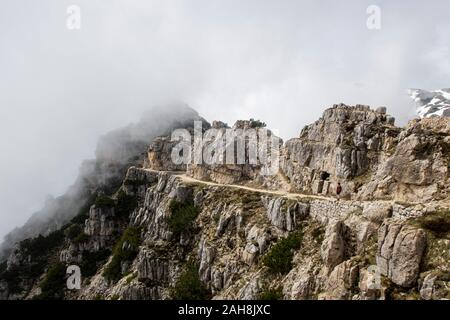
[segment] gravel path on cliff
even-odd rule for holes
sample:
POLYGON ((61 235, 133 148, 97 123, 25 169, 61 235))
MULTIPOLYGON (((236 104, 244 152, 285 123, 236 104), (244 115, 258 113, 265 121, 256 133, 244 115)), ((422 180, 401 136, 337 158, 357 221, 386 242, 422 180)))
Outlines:
MULTIPOLYGON (((187 175, 183 172, 175 171, 161 171, 145 168, 144 170, 151 172, 158 173, 165 173, 173 175, 180 179, 184 182, 188 183, 201 184, 218 187, 223 187, 246 190, 248 191, 266 194, 279 196, 284 197, 291 199, 307 198, 312 199, 324 200, 331 201, 357 201, 362 203, 367 202, 374 202, 371 200, 365 200, 361 201, 355 200, 338 199, 334 197, 315 195, 304 194, 298 193, 293 193, 285 191, 279 190, 272 190, 250 187, 242 185, 230 184, 222 184, 209 181, 198 180, 187 175)), ((378 202, 389 203, 393 203, 393 200, 383 200, 379 199, 374 201, 378 202)), ((412 205, 419 203, 410 203, 412 205)))
POLYGON ((187 183, 199 183, 211 186, 227 187, 232 188, 246 190, 253 192, 269 194, 291 198, 312 198, 326 200, 333 200, 337 201, 337 199, 332 197, 328 197, 315 195, 309 195, 296 193, 292 193, 284 191, 274 190, 262 189, 245 186, 241 185, 229 184, 221 184, 213 182, 207 181, 198 180, 188 176, 185 174, 176 174, 181 180, 187 183))
POLYGON ((316 195, 311 195, 296 193, 292 193, 284 191, 278 190, 272 190, 256 188, 241 185, 231 184, 221 184, 209 181, 198 180, 187 175, 185 173, 172 171, 160 171, 146 168, 145 170, 150 172, 159 173, 167 173, 176 176, 184 182, 189 183, 195 183, 202 184, 210 186, 224 187, 245 190, 253 192, 275 195, 293 199, 298 198, 311 198, 332 201, 339 201, 336 198, 316 195))

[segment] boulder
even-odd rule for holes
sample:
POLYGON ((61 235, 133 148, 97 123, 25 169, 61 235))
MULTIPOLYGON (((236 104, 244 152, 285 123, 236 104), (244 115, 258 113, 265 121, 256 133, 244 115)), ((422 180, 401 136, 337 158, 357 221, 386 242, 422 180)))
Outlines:
POLYGON ((344 260, 345 256, 345 245, 344 230, 345 226, 342 221, 333 221, 326 227, 325 237, 321 246, 321 256, 323 261, 325 265, 330 271, 344 260))
POLYGON ((351 260, 348 260, 336 266, 327 279, 325 283, 325 291, 319 295, 319 299, 324 300, 348 300, 352 298, 352 293, 353 289, 357 286, 359 269, 351 260))
POLYGON ((277 198, 273 198, 265 196, 264 195, 261 199, 267 211, 267 216, 270 220, 271 224, 282 230, 287 231, 291 231, 295 230, 301 220, 305 219, 309 213, 310 207, 308 203, 304 203, 297 201, 291 201, 281 197, 277 198))
POLYGON ((377 265, 381 274, 387 276, 396 284, 403 287, 412 287, 416 282, 419 273, 421 260, 426 246, 426 235, 424 231, 411 226, 399 221, 391 220, 384 223, 380 228, 378 234, 378 240, 377 265))
POLYGON ((426 275, 423 281, 422 285, 420 289, 420 295, 422 299, 427 300, 431 300, 433 297, 434 289, 434 285, 437 278, 437 276, 431 273, 427 275, 426 275))
POLYGON ((392 216, 392 205, 389 203, 378 201, 374 201, 376 202, 372 202, 364 203, 362 215, 367 219, 372 222, 379 224, 381 224, 384 220, 384 219, 388 218, 392 216))

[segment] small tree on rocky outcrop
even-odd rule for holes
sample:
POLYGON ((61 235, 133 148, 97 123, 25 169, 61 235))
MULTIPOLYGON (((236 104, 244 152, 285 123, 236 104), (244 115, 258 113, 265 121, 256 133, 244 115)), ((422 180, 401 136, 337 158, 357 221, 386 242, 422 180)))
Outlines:
POLYGON ((299 249, 301 245, 302 239, 302 231, 297 231, 292 233, 287 237, 281 240, 271 248, 271 249, 263 258, 263 262, 266 267, 268 267, 270 272, 276 274, 287 274, 292 268, 292 260, 294 255, 294 251, 299 249))
POLYGON ((193 224, 199 213, 199 210, 195 206, 193 202, 191 201, 184 203, 174 199, 170 202, 169 207, 171 214, 170 218, 168 220, 168 225, 174 236, 175 237, 179 237, 182 232, 186 232, 190 230, 193 226, 193 224))
POLYGON ((199 268, 197 263, 193 262, 188 262, 186 268, 185 272, 179 277, 175 285, 173 292, 173 298, 176 300, 204 300, 209 299, 210 293, 206 287, 201 281, 199 277, 199 268))

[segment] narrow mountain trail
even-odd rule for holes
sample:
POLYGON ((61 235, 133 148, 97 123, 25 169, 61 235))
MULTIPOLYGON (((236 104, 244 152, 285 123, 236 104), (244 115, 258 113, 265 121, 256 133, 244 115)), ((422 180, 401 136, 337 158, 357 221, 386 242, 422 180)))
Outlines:
MULTIPOLYGON (((338 199, 334 197, 316 195, 312 195, 299 193, 295 193, 279 190, 273 190, 263 189, 233 184, 222 184, 214 182, 208 181, 199 180, 189 176, 186 173, 178 171, 160 171, 152 169, 145 168, 143 169, 150 172, 159 173, 167 173, 175 176, 183 181, 183 182, 201 184, 210 186, 223 187, 246 190, 248 191, 266 194, 279 196, 291 199, 298 199, 305 198, 321 200, 334 201, 354 201, 350 200, 338 199)), ((376 200, 380 202, 392 203, 392 200, 376 200)), ((371 201, 358 201, 361 202, 373 202, 371 201)))
POLYGON ((337 199, 332 197, 328 197, 315 195, 309 195, 297 193, 292 193, 280 190, 272 190, 256 188, 241 185, 231 184, 221 184, 213 182, 200 180, 190 177, 185 174, 177 174, 176 176, 180 178, 183 181, 187 183, 199 183, 211 186, 226 187, 245 190, 253 192, 275 195, 293 199, 296 198, 311 198, 325 200, 332 200, 337 201, 337 199))

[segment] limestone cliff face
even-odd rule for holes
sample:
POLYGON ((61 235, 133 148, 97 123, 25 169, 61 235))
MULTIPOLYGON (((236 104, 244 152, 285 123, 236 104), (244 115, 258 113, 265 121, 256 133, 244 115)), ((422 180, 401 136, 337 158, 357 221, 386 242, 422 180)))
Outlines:
MULTIPOLYGON (((84 214, 74 219, 55 234, 18 243, 6 263, 0 265, 0 299, 58 298, 69 299, 163 299, 188 298, 223 299, 260 299, 268 297, 282 299, 437 299, 450 298, 450 216, 448 196, 449 124, 447 119, 424 119, 412 122, 404 129, 397 128, 384 109, 373 111, 364 106, 351 107, 339 105, 327 110, 322 118, 302 131, 300 137, 289 141, 283 146, 281 172, 270 182, 249 175, 242 179, 214 179, 217 169, 229 176, 228 166, 216 168, 198 166, 195 170, 203 170, 208 173, 208 180, 187 168, 169 168, 170 140, 159 138, 150 146, 151 156, 146 158, 145 167, 130 167, 120 188, 110 195, 99 194, 84 214), (64 274, 55 279, 55 267, 71 264, 79 265, 83 276, 81 290, 70 291, 65 288, 64 274), (337 200, 332 189, 338 180, 344 186, 344 196, 337 200), (61 283, 61 287, 50 292, 41 284, 46 281, 61 283), (285 189, 277 188, 278 182, 284 185, 285 189)), ((225 128, 225 124, 213 123, 213 127, 225 128)))
MULTIPOLYGON (((211 155, 211 164, 204 160, 202 164, 191 164, 187 166, 187 174, 197 179, 212 181, 223 184, 246 183, 256 182, 261 184, 266 180, 261 172, 264 165, 270 165, 270 163, 263 163, 258 155, 259 150, 254 147, 258 144, 262 144, 263 135, 269 140, 265 144, 268 151, 271 145, 271 137, 277 137, 269 130, 265 129, 265 124, 256 120, 238 120, 230 129, 225 123, 218 121, 213 122, 212 128, 217 130, 214 136, 205 135, 203 143, 203 155, 209 148, 219 144, 220 139, 223 139, 222 151, 211 155), (230 153, 232 156, 230 161, 226 151, 233 150, 230 153)), ((277 147, 281 146, 283 141, 279 138, 275 141, 277 147)))
POLYGON ((370 174, 374 168, 388 155, 395 143, 395 139, 401 130, 394 126, 395 119, 387 115, 385 108, 380 108, 375 111, 366 106, 351 107, 344 105, 336 105, 332 108, 327 109, 319 120, 303 129, 299 138, 290 139, 285 145, 281 168, 296 190, 316 194, 325 194, 332 193, 335 185, 338 181, 346 181, 343 185, 345 194, 353 193, 358 186, 358 179, 370 174))
POLYGON ((370 182, 360 189, 360 196, 365 199, 380 198, 388 198, 400 201, 417 202, 423 202, 433 200, 446 199, 450 196, 449 187, 450 178, 448 170, 450 162, 450 121, 446 118, 427 118, 429 119, 415 120, 411 121, 397 137, 396 146, 391 156, 387 157, 374 171, 370 182))

